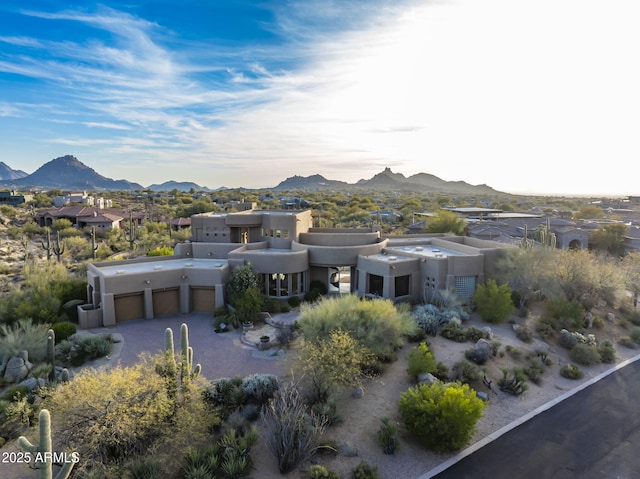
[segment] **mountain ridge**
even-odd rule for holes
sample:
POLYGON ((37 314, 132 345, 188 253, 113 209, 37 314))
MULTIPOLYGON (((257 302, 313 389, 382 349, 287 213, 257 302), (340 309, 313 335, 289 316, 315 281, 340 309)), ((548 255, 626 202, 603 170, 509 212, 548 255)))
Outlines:
MULTIPOLYGON (((72 155, 66 155, 54 159, 44 164, 31 174, 12 169, 4 163, 0 161, 0 183, 4 187, 24 189, 35 188, 73 190, 136 190, 169 191, 176 189, 182 191, 199 191, 212 192, 227 188, 222 187, 213 189, 192 182, 171 180, 158 184, 152 184, 145 188, 141 185, 124 179, 114 180, 101 175, 72 155), (15 176, 9 179, 1 177, 2 173, 15 176)), ((486 185, 472 185, 464 181, 446 181, 434 175, 426 173, 418 173, 407 177, 401 173, 395 173, 388 167, 368 179, 361 179, 354 183, 329 179, 320 174, 314 174, 306 177, 295 175, 287 178, 274 187, 258 189, 291 190, 304 190, 313 191, 339 189, 408 191, 465 194, 495 194, 500 192, 486 185)))

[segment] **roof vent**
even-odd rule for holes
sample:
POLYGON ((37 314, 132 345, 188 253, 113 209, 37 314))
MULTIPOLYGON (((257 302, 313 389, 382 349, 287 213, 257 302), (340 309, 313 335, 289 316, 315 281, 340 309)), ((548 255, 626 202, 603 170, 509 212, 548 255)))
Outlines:
POLYGON ((397 256, 389 256, 388 259, 390 261, 395 261, 397 260, 397 256))

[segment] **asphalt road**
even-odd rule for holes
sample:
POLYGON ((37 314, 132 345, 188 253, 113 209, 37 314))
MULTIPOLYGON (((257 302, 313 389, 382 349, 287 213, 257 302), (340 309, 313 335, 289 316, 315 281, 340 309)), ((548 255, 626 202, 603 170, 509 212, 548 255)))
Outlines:
POLYGON ((620 369, 508 432, 489 444, 475 451, 444 471, 432 476, 435 479, 552 479, 640 479, 640 361, 636 361, 620 369))

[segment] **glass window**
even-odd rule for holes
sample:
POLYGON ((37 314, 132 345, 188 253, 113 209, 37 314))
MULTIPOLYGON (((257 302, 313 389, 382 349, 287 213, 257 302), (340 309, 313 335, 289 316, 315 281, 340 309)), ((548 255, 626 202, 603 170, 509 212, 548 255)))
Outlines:
POLYGON ((372 274, 368 274, 368 289, 367 293, 378 296, 382 296, 383 292, 384 278, 381 276, 372 274))
POLYGON ((401 276, 395 277, 395 297, 406 296, 410 294, 410 275, 401 276))

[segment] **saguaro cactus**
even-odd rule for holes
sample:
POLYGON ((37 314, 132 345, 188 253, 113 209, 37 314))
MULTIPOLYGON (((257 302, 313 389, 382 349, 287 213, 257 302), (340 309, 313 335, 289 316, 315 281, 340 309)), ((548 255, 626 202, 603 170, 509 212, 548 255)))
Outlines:
POLYGON ((168 381, 168 392, 170 396, 175 397, 179 386, 181 391, 188 389, 190 381, 196 378, 201 373, 201 365, 197 364, 193 368, 193 349, 189 346, 188 327, 184 322, 181 326, 181 356, 176 360, 174 349, 173 331, 170 327, 165 329, 165 364, 163 372, 168 381))
POLYGON ((55 333, 53 329, 49 329, 47 335, 47 362, 51 367, 48 377, 49 382, 55 382, 56 378, 55 365, 55 333))
POLYGON ((60 233, 58 230, 56 233, 56 240, 52 243, 51 248, 52 252, 56 255, 58 263, 59 262, 61 261, 61 257, 65 250, 65 242, 60 240, 60 233))
MULTIPOLYGON (((53 463, 54 455, 52 451, 51 428, 50 415, 48 409, 42 409, 39 414, 39 441, 36 446, 23 436, 19 436, 18 444, 21 449, 32 454, 36 467, 40 472, 40 479, 53 479, 53 471, 52 467, 53 463)), ((76 463, 71 461, 65 461, 62 467, 56 476, 56 479, 67 479, 76 463)))
POLYGON ((90 235, 91 245, 90 250, 91 248, 91 253, 92 259, 96 259, 96 251, 98 250, 98 246, 96 243, 96 239, 95 226, 92 226, 90 235))
POLYGON ((46 244, 42 239, 41 242, 42 248, 46 251, 47 255, 47 260, 51 260, 52 251, 52 247, 50 235, 50 229, 46 227, 46 244))
POLYGON ((199 363, 193 368, 193 348, 189 347, 188 331, 188 327, 186 323, 181 324, 181 338, 182 360, 181 374, 180 377, 181 387, 188 387, 190 381, 198 376, 201 370, 201 366, 199 363))

